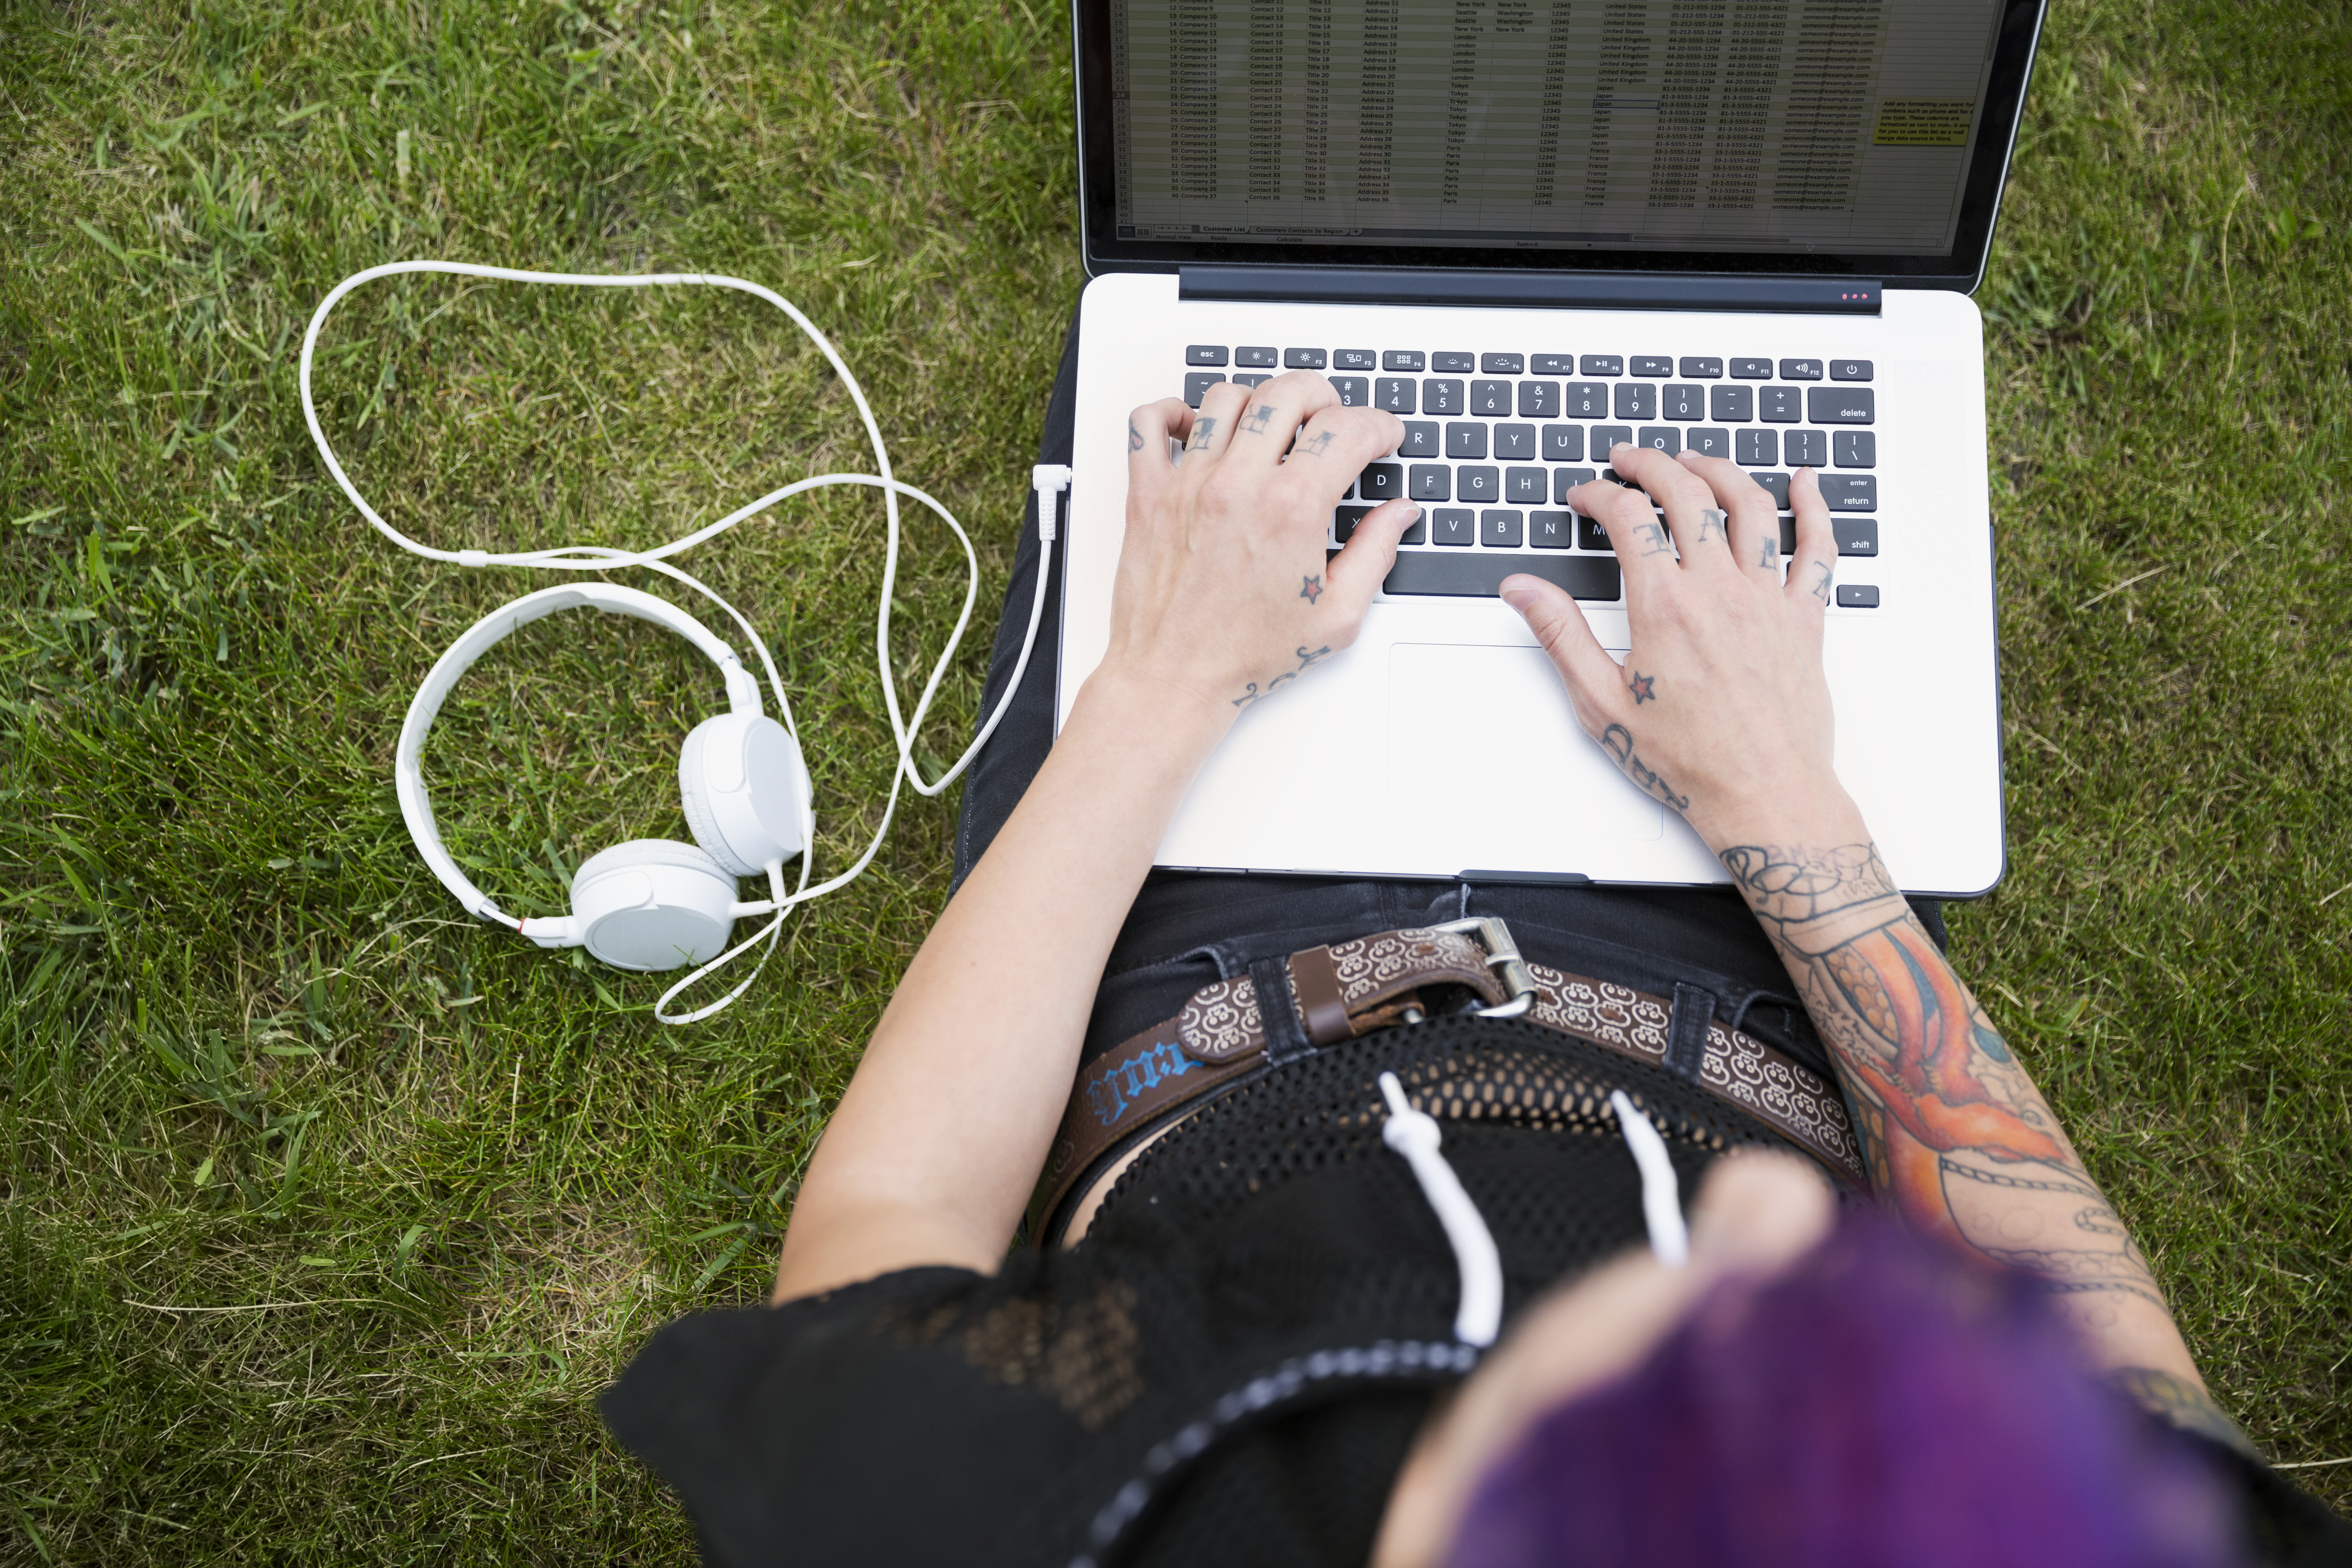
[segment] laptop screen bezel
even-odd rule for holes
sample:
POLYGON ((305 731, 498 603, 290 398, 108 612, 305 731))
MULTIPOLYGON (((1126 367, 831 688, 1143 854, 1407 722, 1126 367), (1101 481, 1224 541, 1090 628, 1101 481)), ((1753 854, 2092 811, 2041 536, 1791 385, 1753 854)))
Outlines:
POLYGON ((1973 290, 1982 275, 2047 0, 2004 0, 1979 127, 1965 180, 1953 248, 1941 256, 1607 248, 1532 251, 1510 246, 1478 247, 1147 241, 1118 238, 1109 85, 1111 79, 1109 0, 1072 0, 1082 245, 1087 271, 1171 271, 1191 265, 1253 265, 1379 269, 1498 268, 1536 272, 1673 273, 1696 276, 1786 275, 1867 278, 1893 286, 1973 290))

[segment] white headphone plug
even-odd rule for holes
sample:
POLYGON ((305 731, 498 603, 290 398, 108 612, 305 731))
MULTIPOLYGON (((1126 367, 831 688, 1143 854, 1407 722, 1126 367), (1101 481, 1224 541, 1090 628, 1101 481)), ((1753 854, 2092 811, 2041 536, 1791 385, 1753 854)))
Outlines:
POLYGON ((1074 476, 1072 468, 1066 465, 1039 464, 1033 466, 1033 488, 1037 498, 1039 535, 1041 542, 1050 543, 1057 538, 1058 497, 1071 487, 1074 476))

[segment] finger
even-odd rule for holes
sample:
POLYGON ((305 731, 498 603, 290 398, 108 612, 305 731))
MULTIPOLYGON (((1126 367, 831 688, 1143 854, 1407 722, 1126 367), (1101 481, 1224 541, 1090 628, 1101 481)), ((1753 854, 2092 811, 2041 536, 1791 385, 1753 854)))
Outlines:
POLYGON ((1359 521, 1348 542, 1326 567, 1326 580, 1331 596, 1325 603, 1338 606, 1352 632, 1393 565, 1402 536, 1423 513, 1419 503, 1401 498, 1377 506, 1359 521))
POLYGON ((1369 462, 1395 450, 1402 440, 1402 423, 1392 414, 1370 408, 1339 406, 1335 404, 1315 414, 1300 430, 1283 465, 1285 477, 1303 480, 1336 502, 1369 462))
POLYGON ((1637 483, 1662 510, 1685 569, 1716 573, 1732 565, 1727 512, 1717 505, 1716 494, 1706 482, 1664 451, 1621 443, 1610 453, 1612 468, 1637 483))
POLYGON ((1811 468, 1799 468, 1793 473, 1790 488, 1791 505, 1795 519, 1796 543, 1785 592, 1792 597, 1802 595, 1813 601, 1817 608, 1824 608, 1831 603, 1837 555, 1836 543, 1826 506, 1820 494, 1817 471, 1811 468))
POLYGON ((1622 674, 1616 661, 1602 648, 1574 599, 1563 589, 1545 579, 1521 574, 1504 578, 1499 595, 1524 619, 1561 675, 1579 723, 1588 736, 1597 739, 1611 723, 1622 721, 1622 674))
POLYGON ((1685 468, 1707 485, 1718 507, 1727 514, 1730 551, 1736 564, 1760 582, 1780 583, 1781 564, 1778 518, 1772 497, 1735 464, 1725 458, 1700 457, 1686 450, 1680 458, 1685 468))
POLYGON ((1301 426, 1327 408, 1338 408, 1338 395, 1325 377, 1314 372, 1296 372, 1277 377, 1255 389, 1235 425, 1229 451, 1233 459, 1246 468, 1272 473, 1281 463, 1301 426))
POLYGON ((1603 480, 1594 480, 1572 489, 1568 499, 1571 508, 1601 521, 1625 574, 1628 607, 1632 608, 1675 563, 1675 548, 1664 526, 1659 521, 1646 494, 1603 480))
POLYGON ((1185 449, 1188 460, 1200 454, 1213 458, 1229 448, 1234 426, 1252 395, 1252 389, 1234 383, 1225 382, 1212 384, 1204 391, 1200 409, 1192 416, 1185 449))
POLYGON ((1181 442, 1191 433, 1193 412, 1181 399, 1172 397, 1138 407, 1129 416, 1128 427, 1130 496, 1144 500, 1157 494, 1173 475, 1173 462, 1170 448, 1171 439, 1181 442))

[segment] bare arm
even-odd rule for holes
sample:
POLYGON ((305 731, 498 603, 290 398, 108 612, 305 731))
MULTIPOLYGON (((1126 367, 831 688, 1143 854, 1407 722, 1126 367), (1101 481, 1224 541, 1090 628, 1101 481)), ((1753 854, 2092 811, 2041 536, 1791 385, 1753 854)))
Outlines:
POLYGON ((1090 1007, 1111 947, 1168 823, 1202 760, 1239 715, 1350 642, 1417 507, 1394 502, 1368 515, 1339 556, 1326 563, 1325 532, 1335 504, 1367 460, 1397 447, 1402 426, 1385 412, 1342 408, 1324 378, 1302 373, 1251 389, 1229 383, 1210 389, 1198 414, 1171 399, 1132 416, 1128 521, 1106 660, 1086 684, 1044 768, 911 963, 825 1131, 798 1194, 778 1268, 780 1301, 921 1263, 995 1269, 1013 1235, 1070 1091, 1090 1007), (1170 461, 1170 438, 1187 441, 1181 466, 1170 461))
POLYGON ((1783 574, 1771 500, 1731 463, 1619 447, 1611 462, 1649 492, 1588 484, 1570 501, 1606 525, 1624 567, 1633 647, 1622 669, 1598 645, 1571 601, 1532 579, 1513 579, 1504 590, 1560 668, 1580 721, 1638 786, 1680 812, 1720 858, 1779 951, 1830 1051, 1859 1127, 1876 1190, 1912 1223, 1990 1261, 2042 1274, 2084 1336, 2092 1363, 2162 1417, 2210 1434, 2231 1428, 2210 1404, 2150 1269, 2025 1071, 1908 910, 1832 766, 1832 719, 1822 663, 1822 616, 1835 572, 1835 544, 1812 473, 1801 470, 1792 488, 1799 544, 1783 574))

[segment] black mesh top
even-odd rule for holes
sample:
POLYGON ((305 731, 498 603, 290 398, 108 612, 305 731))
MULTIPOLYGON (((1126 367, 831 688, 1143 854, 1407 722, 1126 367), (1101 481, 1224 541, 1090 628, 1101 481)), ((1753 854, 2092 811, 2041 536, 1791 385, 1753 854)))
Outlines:
POLYGON ((1778 1136, 1678 1079, 1528 1024, 1459 1017, 1386 1031, 1301 1059, 1213 1101, 1135 1162, 1076 1249, 1016 1252, 995 1277, 945 1267, 906 1270, 782 1307, 700 1314, 665 1327, 603 1399, 607 1424, 682 1494, 712 1564, 1198 1564, 1359 1567, 1368 1559, 1393 1479, 1433 1397, 1475 1362, 1451 1334, 1459 1283, 1454 1254, 1405 1163, 1382 1144, 1379 1072, 1395 1070, 1415 1105, 1440 1120, 1445 1154, 1493 1231, 1505 1268, 1506 1319, 1550 1285, 1644 1239, 1637 1173, 1606 1103, 1610 1089, 1624 1088, 1663 1131, 1686 1194, 1716 1153, 1778 1136))

